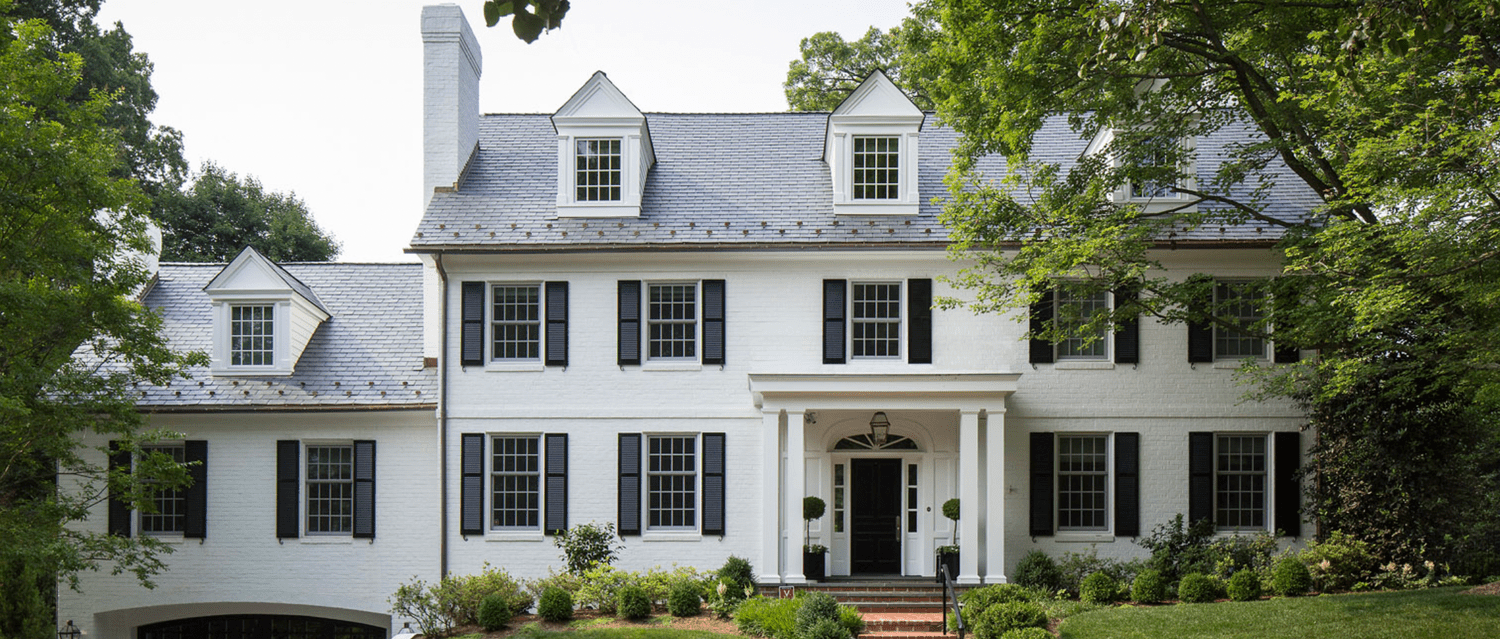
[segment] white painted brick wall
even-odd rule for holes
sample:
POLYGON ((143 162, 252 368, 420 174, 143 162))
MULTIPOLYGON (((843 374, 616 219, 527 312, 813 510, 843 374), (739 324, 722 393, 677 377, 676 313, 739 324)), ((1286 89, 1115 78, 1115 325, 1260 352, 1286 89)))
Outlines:
POLYGON ((434 187, 454 185, 478 140, 479 88, 482 60, 480 48, 461 9, 454 4, 423 7, 421 24, 424 47, 423 71, 424 83, 423 135, 424 155, 423 208, 430 202, 434 187))

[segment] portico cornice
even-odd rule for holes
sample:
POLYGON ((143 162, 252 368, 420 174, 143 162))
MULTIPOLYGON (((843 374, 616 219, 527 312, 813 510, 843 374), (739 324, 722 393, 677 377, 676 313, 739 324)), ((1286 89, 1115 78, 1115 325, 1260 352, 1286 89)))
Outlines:
POLYGON ((962 408, 1003 411, 1006 398, 1017 390, 1018 373, 913 373, 895 374, 873 373, 842 374, 793 373, 789 374, 749 374, 749 385, 756 407, 766 411, 804 409, 814 404, 821 409, 942 409, 962 408))

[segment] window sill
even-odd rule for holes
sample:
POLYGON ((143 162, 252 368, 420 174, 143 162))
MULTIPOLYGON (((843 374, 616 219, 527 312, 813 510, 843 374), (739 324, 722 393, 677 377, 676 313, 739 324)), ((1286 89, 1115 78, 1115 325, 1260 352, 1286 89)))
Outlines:
POLYGON ((497 531, 493 530, 489 532, 491 533, 484 536, 485 542, 540 542, 545 541, 546 537, 539 531, 497 531))
POLYGON ((640 204, 604 203, 600 204, 558 204, 556 208, 557 216, 561 218, 640 218, 640 204))
POLYGON ((1054 365, 1054 370, 1114 370, 1115 364, 1110 361, 1088 360, 1059 360, 1054 365))
POLYGON ((210 369, 211 376, 218 377, 262 377, 289 376, 294 372, 290 369, 284 369, 272 366, 262 367, 219 367, 210 369))
POLYGON ((667 361, 650 361, 648 360, 641 365, 641 370, 646 371, 700 371, 704 368, 700 362, 692 361, 683 361, 679 362, 667 361))
POLYGON ((1054 536, 1054 540, 1061 543, 1111 543, 1115 540, 1115 536, 1109 532, 1101 531, 1093 532, 1077 531, 1075 532, 1059 532, 1054 536))
POLYGON ((1257 365, 1263 364, 1268 361, 1264 358, 1239 358, 1237 359, 1230 359, 1216 360, 1213 364, 1213 369, 1226 370, 1235 370, 1241 368, 1244 364, 1246 359, 1253 359, 1257 365))
POLYGON ((641 538, 641 542, 698 542, 702 540, 702 535, 696 531, 691 531, 655 532, 647 531, 642 533, 641 538))
POLYGON ((918 204, 897 200, 887 202, 853 201, 834 204, 834 213, 838 216, 914 216, 918 214, 919 208, 918 204))
POLYGON ((177 545, 185 543, 185 537, 180 533, 155 534, 151 533, 143 533, 142 536, 164 544, 177 545))
POLYGON ((321 535, 317 536, 307 536, 300 538, 301 545, 353 545, 353 536, 335 535, 324 536, 321 535))
POLYGON ((500 373, 511 372, 541 372, 545 370, 543 362, 539 361, 493 362, 486 364, 484 368, 485 372, 496 372, 500 373))

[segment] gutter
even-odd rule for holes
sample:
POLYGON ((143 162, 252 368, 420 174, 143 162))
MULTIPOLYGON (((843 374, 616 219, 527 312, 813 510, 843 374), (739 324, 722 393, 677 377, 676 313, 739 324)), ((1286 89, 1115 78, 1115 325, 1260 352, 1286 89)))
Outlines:
POLYGON ((449 292, 446 272, 443 266, 443 252, 434 253, 434 263, 439 279, 439 284, 441 292, 439 312, 440 340, 440 351, 437 359, 438 375, 438 402, 437 413, 439 429, 440 461, 440 515, 439 519, 440 541, 440 578, 448 576, 449 551, 448 544, 448 479, 447 475, 448 463, 448 420, 446 411, 448 346, 448 337, 447 316, 449 292))
MULTIPOLYGON (((856 242, 788 244, 761 243, 730 244, 726 243, 672 244, 541 244, 521 245, 513 244, 435 245, 405 248, 404 252, 410 254, 439 254, 446 253, 471 255, 668 252, 754 252, 775 251, 788 252, 825 251, 946 250, 952 245, 949 241, 937 242, 905 242, 861 243, 856 242)), ((1247 248, 1275 248, 1278 239, 1255 240, 1158 240, 1152 242, 1152 248, 1161 250, 1247 248)), ((1005 242, 998 245, 1001 250, 1020 248, 1023 242, 1005 242)))

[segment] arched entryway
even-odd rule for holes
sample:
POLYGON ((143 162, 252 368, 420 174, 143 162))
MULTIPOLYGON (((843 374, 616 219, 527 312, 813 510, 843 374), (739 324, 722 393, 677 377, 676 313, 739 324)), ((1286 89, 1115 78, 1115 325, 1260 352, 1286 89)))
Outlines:
POLYGON ((139 627, 135 639, 384 639, 388 636, 385 628, 348 621, 304 616, 256 614, 235 614, 200 617, 160 622, 139 627))

